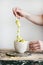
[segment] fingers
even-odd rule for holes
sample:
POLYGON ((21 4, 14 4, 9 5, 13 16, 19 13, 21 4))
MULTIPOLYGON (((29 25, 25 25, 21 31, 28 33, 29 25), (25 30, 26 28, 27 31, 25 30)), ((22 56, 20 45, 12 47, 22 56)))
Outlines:
POLYGON ((22 13, 21 9, 17 8, 13 9, 15 8, 12 9, 14 15, 18 18, 23 17, 22 14, 22 13))
POLYGON ((16 11, 17 9, 18 8, 13 9, 15 8, 12 9, 14 15, 18 18, 20 17, 18 16, 16 11))
POLYGON ((37 40, 37 42, 35 41, 36 42, 32 41, 34 42, 30 42, 29 46, 29 50, 31 51, 35 51, 33 52, 38 51, 40 50, 40 44, 39 44, 37 40))

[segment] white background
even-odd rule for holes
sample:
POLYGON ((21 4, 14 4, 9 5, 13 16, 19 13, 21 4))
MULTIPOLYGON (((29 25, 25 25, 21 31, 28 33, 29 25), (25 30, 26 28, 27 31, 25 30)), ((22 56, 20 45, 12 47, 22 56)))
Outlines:
MULTIPOLYGON (((43 0, 0 0, 0 48, 2 48, 13 49, 14 47, 14 41, 16 38, 16 34, 17 28, 15 22, 15 17, 12 12, 12 8, 17 7, 15 6, 19 7, 27 12, 37 15, 38 14, 42 14, 43 13, 42 10, 43 10, 42 7, 43 1, 42 3, 43 0)), ((21 18, 20 20, 21 24, 21 36, 25 39, 29 41, 34 40, 43 40, 43 26, 40 26, 36 25, 25 19, 21 18)))

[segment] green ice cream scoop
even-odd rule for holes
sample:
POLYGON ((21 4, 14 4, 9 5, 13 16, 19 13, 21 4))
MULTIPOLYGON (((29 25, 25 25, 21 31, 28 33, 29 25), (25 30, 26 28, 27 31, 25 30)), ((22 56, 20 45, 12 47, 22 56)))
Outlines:
POLYGON ((17 18, 16 20, 16 24, 18 28, 17 32, 16 41, 19 42, 25 42, 25 41, 20 35, 20 25, 21 27, 20 22, 17 18), (18 36, 18 34, 19 34, 19 35, 18 36))

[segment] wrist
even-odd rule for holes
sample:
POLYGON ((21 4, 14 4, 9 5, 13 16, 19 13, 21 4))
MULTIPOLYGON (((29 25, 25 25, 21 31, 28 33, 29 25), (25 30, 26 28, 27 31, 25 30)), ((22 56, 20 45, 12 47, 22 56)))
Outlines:
POLYGON ((24 18, 27 18, 28 16, 28 15, 25 11, 24 13, 24 18))
POLYGON ((30 13, 25 12, 24 17, 25 18, 29 20, 29 19, 31 15, 30 13))
POLYGON ((22 11, 23 17, 26 18, 28 17, 28 13, 24 11, 22 11))

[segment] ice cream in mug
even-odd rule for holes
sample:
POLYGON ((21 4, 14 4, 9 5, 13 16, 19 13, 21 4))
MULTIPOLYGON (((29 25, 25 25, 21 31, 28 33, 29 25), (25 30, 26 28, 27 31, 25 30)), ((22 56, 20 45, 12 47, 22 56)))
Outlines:
POLYGON ((28 41, 25 40, 21 37, 20 32, 20 27, 21 27, 19 19, 16 19, 16 24, 18 29, 17 32, 16 40, 15 44, 15 48, 16 52, 23 53, 27 50, 27 47, 28 41))

